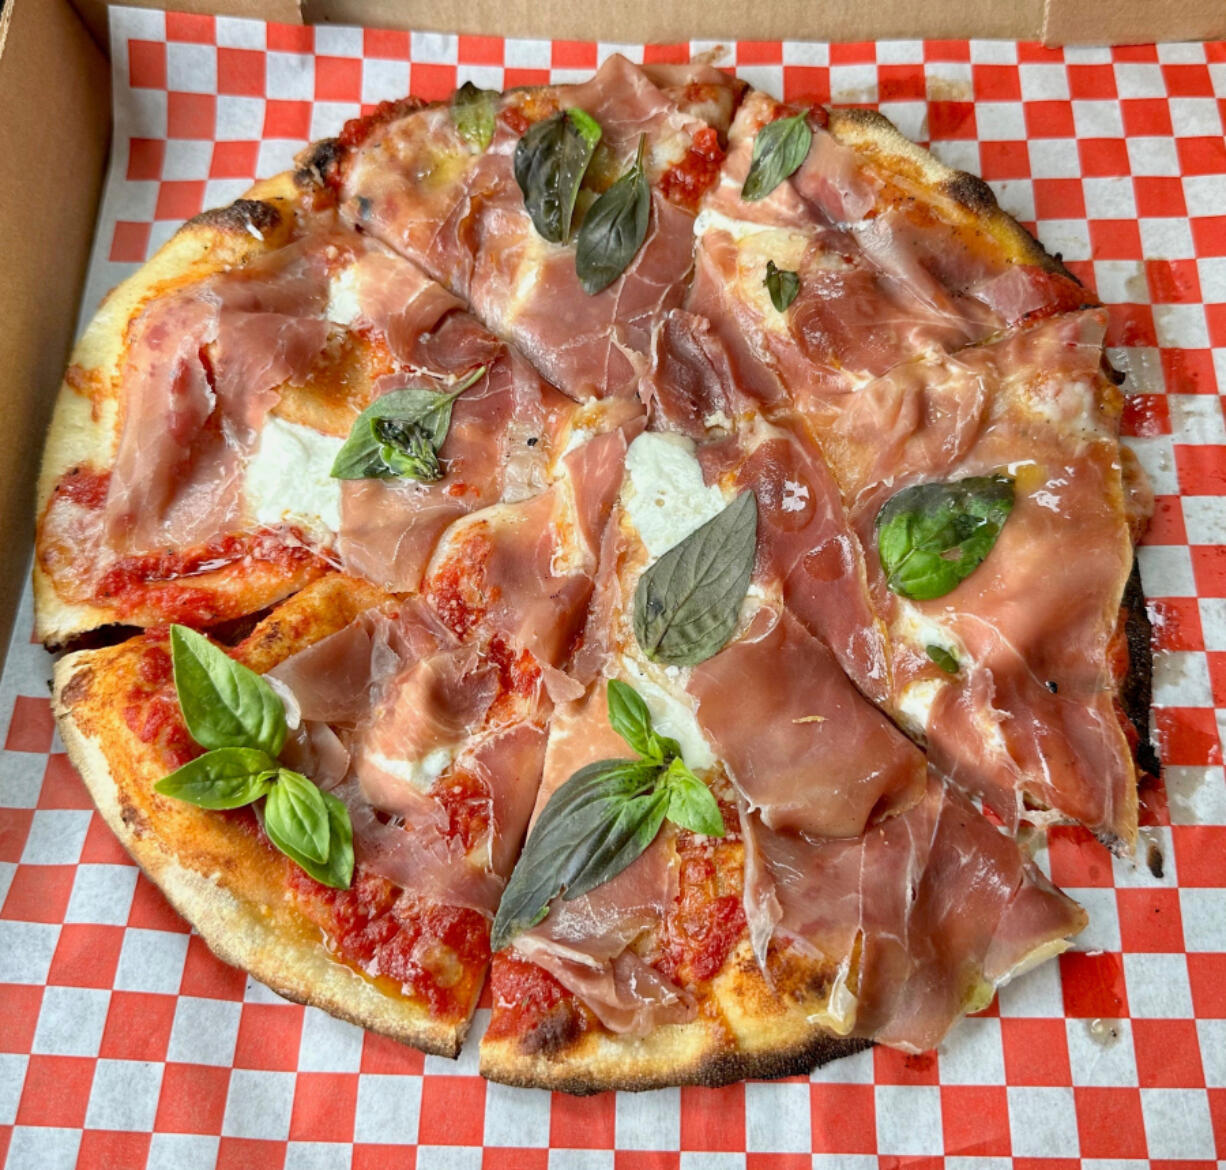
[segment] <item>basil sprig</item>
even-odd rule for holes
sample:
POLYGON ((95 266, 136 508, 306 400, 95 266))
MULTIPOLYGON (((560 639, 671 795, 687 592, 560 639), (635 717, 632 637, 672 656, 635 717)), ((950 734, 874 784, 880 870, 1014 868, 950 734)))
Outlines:
POLYGON ((741 198, 746 201, 759 201, 767 196, 802 165, 809 151, 812 140, 812 133, 804 113, 779 119, 762 126, 755 139, 750 167, 741 191, 741 198))
POLYGON ((776 311, 783 313, 795 299, 801 286, 797 272, 779 269, 772 260, 768 260, 764 282, 776 311))
POLYGON ((944 672, 955 676, 959 671, 959 664, 954 655, 944 648, 935 644, 930 644, 925 647, 926 654, 930 660, 944 672))
POLYGON ((485 375, 485 366, 470 373, 450 391, 442 393, 420 387, 411 387, 390 392, 377 399, 358 416, 346 441, 336 455, 330 475, 339 479, 382 479, 409 478, 428 483, 443 478, 438 453, 449 432, 453 401, 485 375))
POLYGON ((538 233, 549 242, 565 243, 569 240, 575 204, 581 184, 602 134, 600 125, 583 110, 571 107, 529 127, 517 145, 513 162, 514 175, 523 194, 526 208, 538 233))
POLYGON ((633 607, 633 629, 639 645, 648 658, 672 665, 695 665, 711 657, 724 646, 735 629, 741 604, 747 592, 755 558, 757 527, 757 507, 755 493, 746 491, 709 521, 671 549, 645 571, 637 584, 633 607))
POLYGON ((611 679, 607 691, 610 726, 638 753, 638 759, 611 759, 594 762, 578 770, 552 794, 530 833, 502 897, 492 930, 491 947, 495 952, 506 946, 516 935, 545 919, 550 902, 559 895, 569 901, 612 879, 648 848, 666 818, 683 828, 712 837, 725 836, 724 817, 712 792, 686 766, 676 740, 655 733, 647 706, 630 685, 611 679))
POLYGON ((281 766, 276 758, 287 736, 283 702, 264 679, 186 626, 171 626, 171 652, 176 691, 188 731, 200 746, 212 749, 155 783, 156 792, 211 810, 240 808, 265 797, 264 829, 274 845, 319 882, 337 888, 350 887, 354 863, 351 822, 345 805, 301 774, 281 766))
POLYGON ((576 269, 582 288, 590 295, 600 292, 620 276, 634 258, 646 237, 650 219, 650 189, 643 166, 647 138, 645 134, 640 136, 635 163, 595 201, 586 214, 577 237, 576 254, 576 269))
POLYGON ((499 95, 496 91, 482 89, 467 81, 454 92, 451 102, 451 115, 460 137, 479 152, 484 152, 490 144, 494 135, 496 102, 499 95))
POLYGON ((892 496, 880 510, 875 523, 879 555, 889 589, 910 600, 928 600, 944 596, 975 571, 991 551, 1014 505, 1014 479, 1000 474, 910 486, 892 496))

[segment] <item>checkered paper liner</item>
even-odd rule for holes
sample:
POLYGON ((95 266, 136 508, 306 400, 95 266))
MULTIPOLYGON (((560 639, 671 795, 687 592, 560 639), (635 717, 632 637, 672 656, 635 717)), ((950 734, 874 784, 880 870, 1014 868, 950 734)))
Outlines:
MULTIPOLYGON (((423 1055, 286 1001, 216 960, 133 865, 96 814, 55 733, 46 694, 50 658, 34 643, 27 590, 0 688, 0 1159, 10 1168, 345 1167, 789 1170, 793 1167, 948 1167, 1215 1166, 1226 1157, 1226 614, 1226 171, 1226 44, 1054 50, 1016 42, 746 43, 728 44, 721 62, 755 85, 788 98, 874 105, 947 163, 985 176, 1007 208, 1111 305, 1110 359, 1128 374, 1125 431, 1155 484, 1159 510, 1139 555, 1156 631, 1154 727, 1166 765, 1163 785, 1145 793, 1138 863, 1116 861, 1077 828, 1054 829, 1039 863, 1091 913, 1075 951, 1008 986, 986 1012, 961 1024, 938 1052, 911 1057, 881 1048, 786 1081, 576 1099, 488 1084, 476 1075, 476 1043, 488 1019, 488 998, 458 1063, 423 1055)), ((269 25, 250 21, 111 9, 115 135, 81 319, 189 216, 239 196, 253 180, 286 168, 298 148, 387 97, 442 97, 466 79, 488 88, 585 78, 614 50, 641 61, 682 61, 714 45, 636 46, 269 25)))

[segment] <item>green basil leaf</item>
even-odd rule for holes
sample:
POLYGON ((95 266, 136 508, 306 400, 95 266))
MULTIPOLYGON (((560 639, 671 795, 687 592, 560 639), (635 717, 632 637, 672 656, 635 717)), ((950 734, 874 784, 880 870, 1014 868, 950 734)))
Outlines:
POLYGON ((265 830, 275 846, 318 882, 336 889, 348 889, 352 882, 354 863, 351 822, 345 805, 331 793, 321 792, 329 824, 329 846, 327 860, 322 863, 315 861, 297 849, 292 841, 277 838, 269 827, 266 809, 265 830))
POLYGON ((330 842, 330 820, 322 792, 314 783, 299 773, 282 767, 265 803, 265 829, 271 840, 286 852, 285 844, 314 863, 323 863, 328 859, 330 842))
POLYGON ((442 478, 442 471, 436 452, 429 435, 416 423, 407 424, 394 419, 376 417, 371 423, 374 436, 379 445, 379 457, 386 468, 394 474, 424 482, 435 482, 442 478))
POLYGON ((768 260, 764 282, 774 307, 778 312, 783 313, 795 299, 800 289, 800 281, 797 272, 779 269, 772 260, 768 260))
POLYGON ((647 235, 650 215, 650 188, 643 169, 646 135, 641 135, 636 159, 631 169, 599 196, 586 213, 577 238, 575 263, 580 283, 586 294, 593 295, 605 288, 621 275, 635 257, 647 235))
POLYGON ((914 485, 895 494, 879 511, 875 524, 880 560, 891 590, 911 600, 929 600, 948 594, 983 562, 990 552, 1014 505, 1014 481, 1010 476, 996 475, 914 485))
POLYGON ((751 164, 741 191, 741 198, 746 201, 757 201, 763 199, 802 165, 810 149, 812 136, 805 113, 772 121, 760 129, 754 143, 751 164))
MULTIPOLYGON (((612 729, 644 758, 653 755, 653 732, 650 713, 644 701, 632 687, 618 680, 610 679, 607 686, 607 702, 609 722, 612 729)), ((656 763, 664 762, 657 758, 656 763)))
POLYGON ((678 758, 672 761, 664 776, 664 783, 669 795, 667 818, 675 824, 690 831, 712 837, 723 837, 726 832, 723 816, 715 797, 708 787, 691 772, 682 759, 678 758))
POLYGON ((213 750, 187 763, 153 785, 160 794, 182 800, 202 808, 217 810, 238 808, 252 803, 268 792, 278 767, 276 760, 261 750, 251 748, 226 747, 213 750))
POLYGON ((539 923, 547 915, 550 902, 560 894, 572 899, 611 879, 645 850, 659 830, 668 805, 668 793, 657 785, 660 768, 648 762, 619 759, 598 761, 581 768, 553 793, 529 834, 503 895, 492 929, 491 948, 499 951, 521 932, 539 923))
POLYGON ((471 81, 467 81, 453 93, 451 104, 451 115, 461 138, 479 152, 485 152, 494 137, 496 104, 499 94, 495 91, 478 88, 471 81))
POLYGON ((236 661, 202 635, 182 625, 172 625, 170 636, 174 681, 179 702, 187 728, 195 742, 207 749, 230 747, 256 748, 274 757, 280 752, 287 734, 283 702, 258 674, 236 661))
POLYGON ((441 393, 421 387, 409 387, 383 395, 365 409, 354 422, 349 436, 335 458, 330 474, 338 479, 397 478, 411 474, 413 466, 408 453, 389 436, 408 436, 414 427, 421 437, 413 441, 429 443, 434 462, 450 428, 452 405, 457 397, 484 376, 487 367, 481 367, 465 377, 450 391, 441 393), (383 448, 389 448, 389 459, 384 459, 383 448), (400 462, 400 455, 408 462, 400 462))
POLYGON ((601 127, 584 111, 572 108, 558 113, 530 127, 517 144, 513 162, 514 175, 523 195, 526 208, 538 233, 545 239, 555 243, 566 243, 569 238, 575 205, 581 184, 601 136, 601 127))
POLYGON ((757 509, 755 494, 747 491, 655 562, 640 577, 634 597, 633 626, 637 642, 650 659, 674 665, 696 665, 719 651, 734 631, 753 568, 756 547, 757 509))
POLYGON ((959 671, 959 665, 957 660, 949 651, 937 645, 926 645, 925 651, 930 660, 946 673, 956 675, 959 671))

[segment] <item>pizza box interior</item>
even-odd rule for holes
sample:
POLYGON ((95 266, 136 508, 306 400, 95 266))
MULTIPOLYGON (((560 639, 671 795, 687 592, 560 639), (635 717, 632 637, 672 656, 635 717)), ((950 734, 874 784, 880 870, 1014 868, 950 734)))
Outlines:
MULTIPOLYGON (((28 567, 35 476, 44 430, 74 331, 109 146, 110 112, 105 0, 0 0, 0 112, 0 214, 6 229, 0 295, 0 399, 6 407, 0 434, 0 547, 9 553, 0 560, 0 657, 8 643, 11 621, 28 567)), ((675 0, 667 4, 576 5, 569 0, 468 0, 463 5, 442 6, 410 0, 127 0, 140 6, 253 17, 287 23, 343 23, 376 27, 630 42, 738 38, 858 41, 894 38, 995 37, 1061 43, 1137 43, 1226 37, 1226 5, 1220 0, 1186 0, 1163 6, 1147 0, 982 0, 971 8, 941 0, 879 0, 871 5, 848 5, 839 0, 761 0, 749 10, 738 0, 675 0)))

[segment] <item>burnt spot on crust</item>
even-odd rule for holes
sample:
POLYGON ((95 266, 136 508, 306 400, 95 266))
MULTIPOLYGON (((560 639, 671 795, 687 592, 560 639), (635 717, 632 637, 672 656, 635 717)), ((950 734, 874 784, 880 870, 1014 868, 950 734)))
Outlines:
POLYGON ((221 233, 265 236, 273 232, 282 224, 282 214, 277 207, 268 202, 244 198, 236 201, 225 207, 205 211, 189 220, 185 227, 205 227, 221 233))
POLYGON ((143 836, 148 830, 149 826, 148 821, 144 813, 134 805, 126 801, 122 801, 120 805, 120 816, 125 826, 136 836, 143 836))
POLYGON ((581 1014, 572 1003, 563 1000, 552 1009, 522 1038, 521 1045, 523 1051, 531 1055, 556 1056, 576 1042, 584 1031, 584 1023, 581 1014))
POLYGON ((308 189, 335 186, 339 179, 340 167, 346 150, 337 138, 327 138, 311 144, 296 158, 297 168, 294 173, 294 182, 301 189, 308 189))
POLYGON ((1125 634, 1129 658, 1129 668, 1120 690, 1120 702, 1138 737, 1136 760, 1139 768, 1155 777, 1160 773, 1160 760, 1149 734, 1149 718, 1152 696, 1152 673, 1153 665, 1150 622, 1146 608, 1138 564, 1134 556, 1133 567, 1124 591, 1122 604, 1126 613, 1125 634))
POLYGON ((943 182, 942 187, 950 199, 974 214, 981 215, 993 214, 999 209, 994 193, 988 184, 981 177, 962 171, 955 173, 943 182))
POLYGON ((74 672, 61 692, 61 702, 64 707, 71 708, 83 702, 87 696, 93 681, 94 672, 92 667, 84 666, 74 672))

